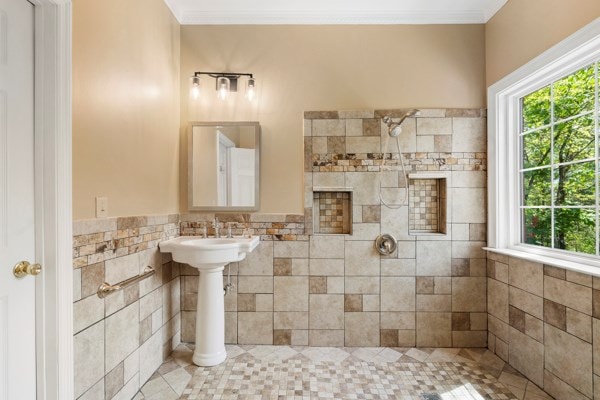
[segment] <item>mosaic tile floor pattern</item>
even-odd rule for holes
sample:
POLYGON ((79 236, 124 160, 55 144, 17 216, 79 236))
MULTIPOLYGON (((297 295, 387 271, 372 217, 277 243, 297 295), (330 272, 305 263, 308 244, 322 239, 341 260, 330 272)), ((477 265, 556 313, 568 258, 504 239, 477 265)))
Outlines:
POLYGON ((223 364, 210 368, 202 368, 191 364, 193 345, 180 345, 145 385, 134 399, 161 400, 179 399, 188 400, 221 399, 411 399, 419 400, 524 399, 532 400, 551 399, 550 397, 490 352, 484 349, 322 348, 279 346, 227 346, 228 360, 223 364))

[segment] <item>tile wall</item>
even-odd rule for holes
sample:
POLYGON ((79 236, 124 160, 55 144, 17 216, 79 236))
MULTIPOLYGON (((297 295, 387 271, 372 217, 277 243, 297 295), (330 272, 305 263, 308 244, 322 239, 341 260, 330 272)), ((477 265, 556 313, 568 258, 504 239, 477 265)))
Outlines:
POLYGON ((95 399, 132 398, 180 341, 180 288, 179 265, 158 252, 157 245, 159 241, 175 237, 179 234, 178 215, 118 218, 74 221, 73 231, 74 271, 74 349, 75 397, 81 399, 95 399), (96 294, 99 285, 105 281, 114 284, 139 274, 149 265, 156 270, 157 274, 101 300, 96 294))
MULTIPOLYGON (((381 205, 378 194, 379 168, 385 150, 387 129, 381 122, 381 116, 401 117, 403 110, 305 112, 305 215, 250 215, 250 225, 262 240, 258 248, 240 263, 231 265, 231 278, 237 289, 225 298, 227 343, 252 344, 280 344, 326 346, 376 346, 487 347, 486 268, 485 242, 486 230, 486 151, 485 112, 477 109, 431 109, 405 121, 400 141, 409 172, 441 171, 447 174, 449 205, 447 213, 447 234, 409 235, 408 208, 391 209, 381 205), (352 188, 352 235, 313 234, 313 188, 352 188), (398 251, 390 257, 382 257, 374 249, 373 242, 379 233, 390 233, 398 239, 398 251)), ((196 271, 188 267, 182 267, 182 341, 194 341, 197 280, 196 271)), ((392 162, 383 175, 382 191, 385 201, 396 203, 404 197, 404 180, 395 143, 390 141, 392 162)), ((212 220, 213 214, 191 214, 182 216, 181 234, 194 234, 204 222, 212 220)), ((240 233, 243 226, 241 215, 229 214, 240 233)))
POLYGON ((561 268, 527 261, 489 252, 488 257, 488 306, 489 348, 515 368, 555 398, 572 400, 600 398, 600 279, 561 268))

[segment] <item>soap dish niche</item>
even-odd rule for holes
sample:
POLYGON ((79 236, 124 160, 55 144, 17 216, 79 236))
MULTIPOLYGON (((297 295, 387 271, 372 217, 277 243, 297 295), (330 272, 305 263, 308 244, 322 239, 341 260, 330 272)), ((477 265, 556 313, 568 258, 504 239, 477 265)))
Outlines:
POLYGON ((449 175, 437 173, 418 173, 414 174, 409 174, 409 235, 432 235, 439 234, 443 235, 447 234, 447 219, 448 199, 449 175))
POLYGON ((349 189, 339 189, 313 188, 313 229, 315 234, 352 234, 352 191, 349 189))

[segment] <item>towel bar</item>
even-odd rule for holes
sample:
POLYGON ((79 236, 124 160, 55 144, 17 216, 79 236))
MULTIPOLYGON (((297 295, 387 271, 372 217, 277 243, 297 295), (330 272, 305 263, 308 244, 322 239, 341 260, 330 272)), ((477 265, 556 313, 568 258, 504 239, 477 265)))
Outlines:
POLYGON ((100 285, 98 289, 97 294, 99 298, 104 298, 109 295, 115 292, 123 289, 146 278, 155 274, 156 272, 154 268, 147 266, 142 274, 133 277, 123 281, 115 285, 112 285, 106 282, 100 285))

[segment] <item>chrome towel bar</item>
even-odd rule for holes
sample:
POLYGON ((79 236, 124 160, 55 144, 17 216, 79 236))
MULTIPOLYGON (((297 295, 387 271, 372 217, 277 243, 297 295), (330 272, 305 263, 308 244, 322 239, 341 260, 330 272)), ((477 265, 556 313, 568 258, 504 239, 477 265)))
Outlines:
POLYGON ((115 285, 112 285, 106 282, 100 285, 97 291, 98 298, 104 298, 109 295, 115 292, 123 289, 146 278, 155 274, 156 272, 154 268, 147 266, 142 274, 130 278, 119 283, 115 285))

